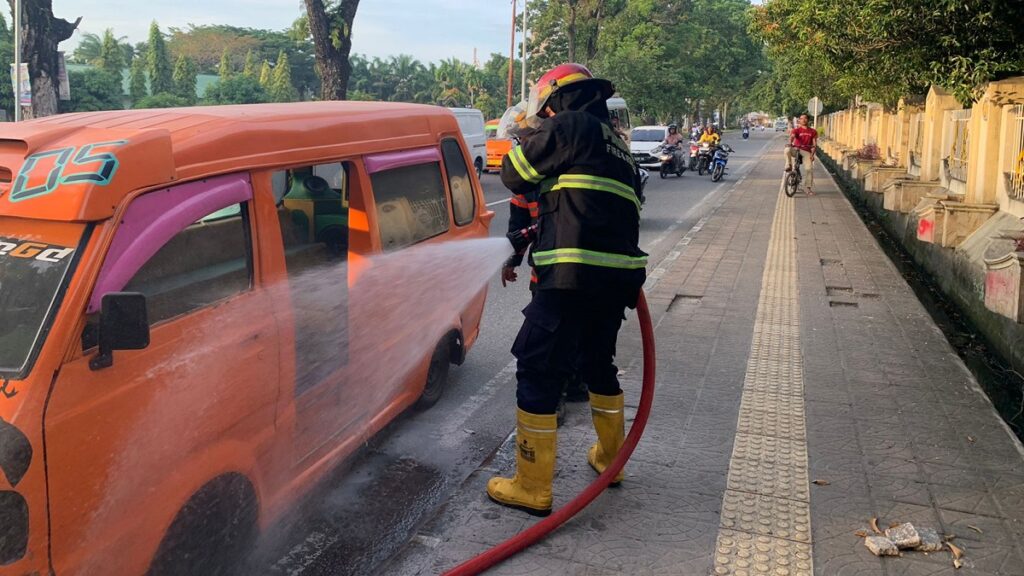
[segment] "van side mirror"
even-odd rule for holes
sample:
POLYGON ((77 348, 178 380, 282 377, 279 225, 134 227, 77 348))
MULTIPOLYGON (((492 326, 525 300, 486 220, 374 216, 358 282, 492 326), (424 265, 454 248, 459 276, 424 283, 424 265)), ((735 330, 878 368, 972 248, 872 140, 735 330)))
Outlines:
POLYGON ((113 365, 113 351, 118 350, 137 350, 147 348, 150 342, 150 333, 145 296, 139 293, 118 292, 105 294, 102 299, 98 335, 99 353, 89 361, 90 370, 99 370, 113 365))

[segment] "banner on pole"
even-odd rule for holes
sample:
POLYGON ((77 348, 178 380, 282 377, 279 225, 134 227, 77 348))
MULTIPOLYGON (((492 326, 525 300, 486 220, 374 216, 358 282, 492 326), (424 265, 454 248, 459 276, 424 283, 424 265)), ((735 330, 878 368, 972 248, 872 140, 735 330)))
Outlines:
POLYGON ((13 63, 10 66, 11 72, 12 86, 19 102, 20 106, 25 107, 30 107, 32 103, 31 94, 31 84, 29 76, 28 64, 23 62, 20 66, 21 71, 20 86, 16 86, 17 80, 17 76, 15 72, 15 67, 13 63))
POLYGON ((70 101, 70 84, 65 59, 65 53, 62 51, 58 51, 58 92, 59 100, 70 101))

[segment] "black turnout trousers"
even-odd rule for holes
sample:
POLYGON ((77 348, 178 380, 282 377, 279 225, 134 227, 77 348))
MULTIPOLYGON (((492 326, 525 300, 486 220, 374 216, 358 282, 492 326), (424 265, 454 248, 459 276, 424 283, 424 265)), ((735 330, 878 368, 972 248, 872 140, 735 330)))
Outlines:
POLYGON ((577 372, 590 391, 602 395, 617 395, 621 390, 614 361, 618 331, 622 323, 626 306, 621 297, 611 297, 575 290, 549 290, 536 290, 530 303, 523 311, 525 318, 511 351, 517 360, 517 403, 519 408, 532 414, 555 414, 565 380, 577 372))

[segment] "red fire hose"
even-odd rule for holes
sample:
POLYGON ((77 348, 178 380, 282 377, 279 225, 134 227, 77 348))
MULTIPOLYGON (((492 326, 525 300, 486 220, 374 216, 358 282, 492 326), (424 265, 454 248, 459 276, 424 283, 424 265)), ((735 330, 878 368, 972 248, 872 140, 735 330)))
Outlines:
POLYGON ((468 576, 478 574, 529 547, 559 527, 592 502, 611 482, 627 462, 638 443, 646 425, 653 400, 655 381, 655 347, 653 326, 644 293, 641 291, 637 304, 637 312, 642 336, 643 356, 643 376, 641 396, 635 419, 617 455, 609 467, 590 485, 571 501, 531 527, 471 559, 445 572, 443 576, 468 576))

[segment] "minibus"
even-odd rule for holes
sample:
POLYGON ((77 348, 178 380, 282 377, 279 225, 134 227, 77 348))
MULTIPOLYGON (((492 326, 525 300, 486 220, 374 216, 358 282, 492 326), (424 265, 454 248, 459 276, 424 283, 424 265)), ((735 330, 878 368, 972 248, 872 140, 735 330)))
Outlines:
POLYGON ((398 103, 318 102, 85 113, 54 116, 0 127, 0 512, 0 574, 216 574, 376 432, 408 408, 437 402, 451 363, 460 364, 478 336, 487 284, 458 296, 458 285, 426 280, 425 269, 456 280, 444 258, 420 262, 413 277, 381 277, 381 263, 426 248, 487 237, 491 218, 456 118, 445 108, 398 103))

